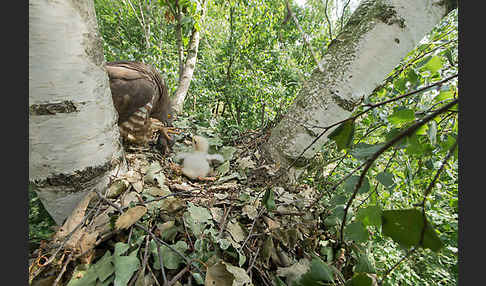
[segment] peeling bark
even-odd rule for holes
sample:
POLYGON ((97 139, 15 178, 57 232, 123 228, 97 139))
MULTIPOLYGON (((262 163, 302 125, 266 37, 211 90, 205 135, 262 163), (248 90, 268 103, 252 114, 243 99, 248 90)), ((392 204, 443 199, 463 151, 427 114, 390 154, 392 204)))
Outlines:
POLYGON ((94 189, 103 190, 108 184, 110 174, 124 167, 116 114, 111 97, 107 75, 103 67, 104 59, 101 38, 98 33, 93 1, 55 1, 29 0, 29 180, 45 207, 57 224, 61 224, 87 192, 94 189))
MULTIPOLYGON (((343 31, 332 43, 319 64, 325 72, 315 69, 310 78, 305 82, 296 99, 286 114, 273 130, 269 139, 264 148, 271 159, 284 168, 288 167, 322 131, 322 128, 349 117, 355 106, 362 98, 369 95, 393 69, 449 11, 450 7, 444 1, 424 0, 401 1, 397 0, 368 0, 362 2, 350 18, 343 31)), ((327 140, 327 136, 332 132, 332 128, 304 153, 295 166, 284 172, 284 181, 291 185, 296 182, 307 163, 327 140)))

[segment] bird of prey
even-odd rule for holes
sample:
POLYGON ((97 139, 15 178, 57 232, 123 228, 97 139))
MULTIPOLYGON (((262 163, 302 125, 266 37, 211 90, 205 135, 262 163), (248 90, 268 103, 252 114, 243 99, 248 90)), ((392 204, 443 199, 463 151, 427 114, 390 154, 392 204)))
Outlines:
POLYGON ((168 143, 171 140, 168 134, 171 123, 171 114, 172 110, 167 87, 163 79, 153 66, 139 62, 131 61, 118 61, 116 62, 108 62, 104 65, 108 73, 113 102, 118 114, 118 124, 121 136, 128 142, 136 144, 145 144, 151 139, 154 132, 160 130, 163 136, 158 137, 160 142, 164 148, 163 152, 168 152, 168 143))

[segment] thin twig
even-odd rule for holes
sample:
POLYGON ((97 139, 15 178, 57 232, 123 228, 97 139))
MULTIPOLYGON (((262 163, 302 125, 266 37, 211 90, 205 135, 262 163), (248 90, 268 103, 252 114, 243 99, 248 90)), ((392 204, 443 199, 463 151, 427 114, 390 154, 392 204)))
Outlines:
MULTIPOLYGON (((151 231, 141 224, 137 222, 134 225, 138 228, 142 230, 151 235, 154 239, 174 252, 183 259, 189 264, 192 264, 192 261, 190 260, 176 249, 164 241, 155 236, 151 231)), ((104 201, 108 204, 114 207, 119 213, 123 214, 124 212, 119 206, 113 203, 107 199, 97 191, 96 192, 96 193, 100 199, 104 201)), ((203 276, 204 276, 204 274, 197 265, 193 264, 197 271, 203 276)))
MULTIPOLYGON (((72 236, 81 226, 85 224, 87 219, 96 208, 99 205, 96 205, 96 206, 89 210, 87 214, 86 214, 81 222, 68 234, 63 238, 63 240, 58 247, 51 256, 43 265, 43 267, 44 267, 50 264, 56 257, 59 252, 69 240, 72 236)), ((36 277, 43 269, 44 268, 39 268, 34 272, 32 277, 36 277)), ((100 202, 97 203, 100 204, 100 202)))
POLYGON ((341 21, 340 20, 341 31, 343 30, 344 22, 344 14, 347 7, 350 3, 351 0, 348 0, 343 7, 342 12, 340 19, 341 21))
POLYGON ((158 281, 158 280, 152 270, 149 263, 148 265, 147 263, 147 267, 152 276, 152 277, 157 285, 158 286, 160 286, 159 282, 158 281))
POLYGON ((168 285, 167 284, 167 279, 164 267, 161 250, 160 249, 160 243, 155 239, 155 235, 154 234, 150 232, 150 236, 151 236, 153 240, 155 240, 157 248, 158 257, 159 259, 159 263, 161 270, 163 285, 164 286, 168 285))
POLYGON ((251 270, 254 266, 257 258, 259 254, 261 248, 259 247, 258 246, 255 254, 256 255, 254 255, 249 267, 248 268, 246 271, 246 273, 250 273, 251 270))
POLYGON ((185 273, 189 271, 190 267, 188 264, 186 267, 185 267, 178 273, 173 277, 171 281, 169 281, 167 286, 171 286, 175 284, 185 273))
POLYGON ((416 248, 412 248, 406 253, 404 257, 403 257, 383 275, 382 279, 377 284, 381 286, 385 278, 401 263, 406 259, 414 252, 415 252, 416 248))
POLYGON ((265 209, 261 206, 257 216, 253 221, 253 222, 250 229, 249 233, 246 238, 241 247, 240 246, 240 250, 243 250, 244 245, 245 246, 251 235, 256 222, 260 217, 263 213, 265 209))
POLYGON ((328 14, 328 0, 326 0, 325 5, 325 17, 327 21, 328 24, 329 38, 330 39, 334 38, 332 36, 332 31, 331 24, 328 14))
MULTIPOLYGON (((364 199, 363 200, 356 208, 357 209, 358 209, 370 198, 373 193, 377 192, 377 190, 379 182, 377 182, 375 186, 373 191, 364 199)), ((398 150, 399 149, 395 149, 394 152, 388 161, 384 169, 383 168, 383 172, 385 172, 389 166, 392 161, 392 160, 395 156, 398 150)))
POLYGON ((440 85, 458 76, 457 72, 456 74, 449 77, 443 80, 436 82, 435 83, 408 93, 376 104, 364 105, 369 107, 369 108, 353 116, 347 118, 325 127, 313 126, 315 128, 320 128, 324 129, 293 161, 287 168, 288 172, 310 147, 312 147, 328 130, 347 121, 354 120, 370 111, 371 110, 382 105, 399 100, 412 95, 420 92, 435 86, 440 85))
POLYGON ((67 258, 59 274, 56 278, 56 279, 53 284, 53 286, 57 286, 61 278, 66 270, 67 266, 71 260, 73 255, 72 251, 67 258))
POLYGON ((425 190, 423 199, 421 204, 420 205, 422 209, 423 219, 423 227, 421 231, 421 235, 419 243, 419 245, 422 245, 425 233, 425 231, 427 224, 425 206, 426 201, 427 197, 430 193, 441 172, 442 172, 447 163, 447 162, 454 152, 458 144, 457 139, 456 141, 451 147, 448 152, 446 156, 443 160, 441 166, 437 171, 433 179, 425 190))
POLYGON ((144 280, 144 274, 148 259, 149 237, 149 235, 146 235, 145 240, 145 244, 144 255, 143 259, 142 266, 137 273, 128 286, 133 286, 136 282, 137 281, 139 276, 142 275, 142 276, 144 280))

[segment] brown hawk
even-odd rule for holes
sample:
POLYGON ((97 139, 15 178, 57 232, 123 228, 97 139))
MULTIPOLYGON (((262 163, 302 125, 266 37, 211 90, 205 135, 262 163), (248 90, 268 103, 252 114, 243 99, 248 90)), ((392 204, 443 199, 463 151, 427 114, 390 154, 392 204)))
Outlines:
POLYGON ((151 139, 154 132, 158 130, 162 131, 162 136, 158 138, 166 153, 170 139, 167 133, 168 129, 166 127, 170 126, 172 110, 167 88, 164 81, 154 67, 140 62, 128 61, 117 61, 104 64, 109 76, 110 87, 115 108, 119 114, 118 123, 121 136, 130 143, 141 144, 145 144, 151 139))

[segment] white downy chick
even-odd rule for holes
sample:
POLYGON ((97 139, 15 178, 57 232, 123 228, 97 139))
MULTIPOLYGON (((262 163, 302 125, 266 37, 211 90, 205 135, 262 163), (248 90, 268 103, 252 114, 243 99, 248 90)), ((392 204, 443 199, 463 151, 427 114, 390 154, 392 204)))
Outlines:
POLYGON ((209 162, 216 161, 223 162, 224 160, 223 156, 219 154, 208 154, 209 144, 206 138, 199 136, 193 136, 192 143, 194 151, 190 153, 181 153, 176 156, 176 161, 183 159, 182 173, 191 179, 202 178, 207 177, 211 170, 209 162))

